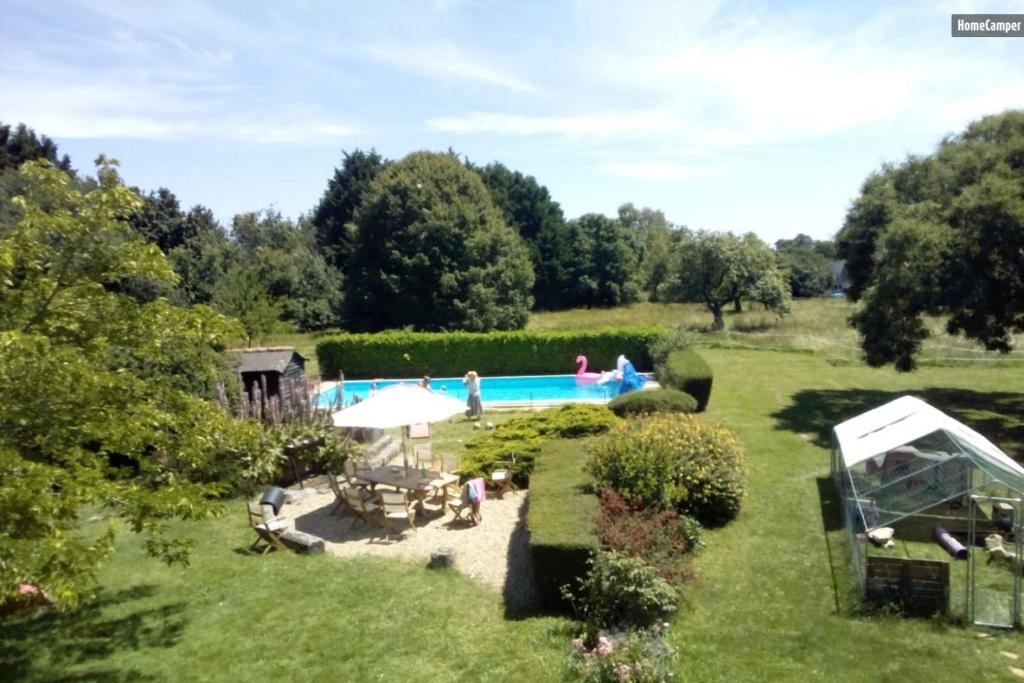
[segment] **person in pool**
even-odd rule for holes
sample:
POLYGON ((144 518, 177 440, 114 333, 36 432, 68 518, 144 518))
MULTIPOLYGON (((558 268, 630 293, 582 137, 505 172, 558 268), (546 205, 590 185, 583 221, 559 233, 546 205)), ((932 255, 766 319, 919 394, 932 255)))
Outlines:
POLYGON ((420 386, 424 388, 429 391, 433 391, 430 385, 430 379, 429 375, 425 375, 420 382, 420 386))

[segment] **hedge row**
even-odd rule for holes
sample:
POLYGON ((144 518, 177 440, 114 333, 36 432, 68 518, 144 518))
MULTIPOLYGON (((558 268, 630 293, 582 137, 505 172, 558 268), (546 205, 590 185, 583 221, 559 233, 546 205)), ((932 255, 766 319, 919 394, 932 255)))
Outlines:
POLYGON ((526 487, 533 469, 535 460, 547 441, 560 438, 571 439, 606 432, 621 422, 603 406, 571 403, 537 412, 518 416, 499 426, 492 432, 483 435, 467 443, 460 464, 463 479, 478 477, 489 477, 497 461, 514 462, 513 469, 515 484, 526 487))
POLYGON ((634 391, 617 396, 607 404, 607 408, 620 417, 639 416, 662 412, 679 413, 691 413, 697 411, 697 400, 692 396, 676 389, 662 388, 642 391, 634 391))
POLYGON ((662 387, 680 390, 692 396, 697 402, 697 412, 703 412, 707 407, 712 389, 713 375, 711 368, 695 351, 688 349, 681 349, 669 353, 662 362, 658 363, 655 369, 657 379, 662 387))
POLYGON ((548 441, 538 456, 530 481, 530 498, 527 522, 530 535, 530 550, 538 597, 541 606, 550 610, 563 611, 569 607, 562 597, 561 588, 566 585, 577 586, 577 580, 587 574, 589 560, 600 546, 595 522, 598 514, 598 500, 593 489, 593 479, 583 470, 586 460, 585 441, 575 439, 548 441))
POLYGON ((644 372, 654 369, 649 347, 664 336, 664 330, 658 326, 579 331, 524 331, 477 333, 459 332, 441 333, 389 332, 370 334, 343 334, 325 338, 316 347, 322 375, 333 379, 341 369, 347 378, 360 379, 431 376, 442 377, 461 376, 471 369, 483 375, 573 374, 576 369, 575 359, 579 354, 588 357, 590 371, 614 369, 618 355, 625 354, 639 371, 644 372))

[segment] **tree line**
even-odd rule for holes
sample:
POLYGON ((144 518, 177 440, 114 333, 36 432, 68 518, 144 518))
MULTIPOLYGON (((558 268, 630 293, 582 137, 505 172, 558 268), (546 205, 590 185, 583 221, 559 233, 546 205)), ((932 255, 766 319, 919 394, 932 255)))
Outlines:
MULTIPOLYGON (((640 301, 697 301, 707 305, 716 327, 723 325, 722 302, 756 301, 782 314, 791 296, 820 296, 831 286, 830 245, 802 235, 769 247, 755 236, 695 231, 669 222, 661 211, 623 204, 614 218, 594 213, 567 220, 559 204, 535 178, 495 162, 482 166, 449 153, 416 152, 394 162, 374 151, 357 150, 344 153, 320 200, 309 212, 293 220, 271 209, 238 214, 225 229, 203 205, 185 209, 171 190, 163 188, 141 194, 142 206, 128 219, 133 228, 167 255, 178 278, 174 285, 126 284, 127 291, 142 301, 163 297, 178 305, 206 304, 241 321, 251 342, 282 327, 305 331, 339 328, 367 331, 408 327, 425 330, 482 330, 522 328, 530 311, 623 305, 640 301)), ((24 127, 0 126, 0 193, 9 198, 16 193, 14 168, 28 159, 45 158, 87 188, 92 180, 79 177, 51 140, 24 127)))

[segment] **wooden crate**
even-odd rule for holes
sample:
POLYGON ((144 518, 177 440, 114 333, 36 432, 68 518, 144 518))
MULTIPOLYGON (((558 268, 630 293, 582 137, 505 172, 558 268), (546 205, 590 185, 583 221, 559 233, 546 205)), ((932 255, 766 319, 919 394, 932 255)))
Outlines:
POLYGON ((912 616, 930 616, 936 613, 945 613, 948 609, 949 601, 950 568, 948 562, 877 556, 869 556, 867 560, 865 586, 865 600, 873 604, 895 604, 906 614, 912 616))

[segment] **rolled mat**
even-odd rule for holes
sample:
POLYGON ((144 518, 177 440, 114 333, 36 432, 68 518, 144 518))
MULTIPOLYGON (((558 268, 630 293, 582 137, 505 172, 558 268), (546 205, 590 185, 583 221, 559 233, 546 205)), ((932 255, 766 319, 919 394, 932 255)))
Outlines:
POLYGON ((957 559, 967 559, 968 555, 968 550, 941 525, 935 525, 933 532, 933 537, 936 542, 953 557, 957 559))

